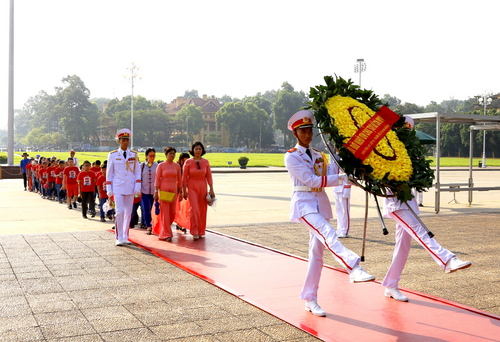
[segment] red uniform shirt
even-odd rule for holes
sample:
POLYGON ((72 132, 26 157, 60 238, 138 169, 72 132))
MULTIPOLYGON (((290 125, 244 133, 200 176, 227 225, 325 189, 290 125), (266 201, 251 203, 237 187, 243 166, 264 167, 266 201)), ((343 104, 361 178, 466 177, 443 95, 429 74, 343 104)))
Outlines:
POLYGON ((95 173, 97 176, 100 171, 101 173, 101 169, 102 168, 98 167, 94 166, 96 167, 91 167, 90 170, 91 171, 95 173))
POLYGON ((41 168, 39 171, 40 181, 43 183, 47 183, 48 181, 49 176, 49 172, 48 168, 41 168))
POLYGON ((40 164, 37 164, 32 167, 32 171, 37 179, 39 178, 39 176, 38 172, 40 168, 40 164))
POLYGON ((105 181, 106 183, 106 178, 104 174, 101 171, 101 175, 97 178, 97 182, 96 184, 99 188, 99 198, 103 199, 108 198, 107 192, 106 190, 106 186, 105 181))
POLYGON ((63 173, 65 177, 66 175, 66 184, 70 185, 75 184, 77 184, 77 179, 78 175, 80 172, 79 168, 75 166, 71 167, 67 166, 69 167, 65 167, 63 173))
POLYGON ((78 178, 77 178, 80 185, 80 192, 94 192, 95 188, 96 180, 96 176, 94 172, 90 171, 83 171, 78 174, 78 178))
POLYGON ((47 168, 47 169, 49 173, 48 182, 51 183, 55 182, 55 167, 51 167, 47 168))
POLYGON ((33 164, 32 166, 31 162, 27 164, 26 167, 26 174, 29 175, 30 175, 32 170, 31 171, 33 164))
POLYGON ((63 178, 63 174, 64 168, 57 167, 55 170, 55 183, 58 184, 62 184, 63 178))

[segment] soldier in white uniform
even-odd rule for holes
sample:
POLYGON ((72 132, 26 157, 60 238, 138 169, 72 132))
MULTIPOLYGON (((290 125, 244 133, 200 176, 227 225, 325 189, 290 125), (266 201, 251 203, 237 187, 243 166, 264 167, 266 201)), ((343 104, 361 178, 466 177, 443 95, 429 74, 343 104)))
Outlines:
MULTIPOLYGON (((350 227, 350 206, 351 188, 351 184, 344 183, 334 187, 334 191, 333 192, 334 196, 336 213, 337 217, 337 234, 339 238, 347 238, 349 233, 350 227)), ((339 158, 338 155, 333 156, 339 158)))
POLYGON ((300 222, 308 228, 310 233, 308 270, 305 282, 299 297, 306 301, 305 309, 317 316, 326 316, 325 311, 317 304, 317 296, 321 272, 323 265, 323 255, 326 247, 340 264, 348 270, 350 282, 361 282, 374 280, 376 278, 364 271, 360 265, 360 256, 346 248, 339 240, 335 230, 329 222, 333 217, 329 199, 323 187, 331 187, 339 184, 339 180, 347 181, 346 174, 339 174, 336 164, 327 164, 326 156, 318 150, 308 148, 313 136, 312 128, 313 124, 313 115, 311 111, 304 110, 298 112, 291 117, 288 123, 288 127, 293 133, 297 140, 296 146, 285 154, 285 164, 293 182, 293 192, 291 200, 291 221, 300 222))
MULTIPOLYGON (((453 253, 443 247, 433 238, 429 237, 425 229, 407 207, 406 204, 399 201, 394 197, 386 197, 384 200, 383 213, 385 217, 390 217, 396 221, 396 225, 395 238, 396 242, 392 262, 386 275, 382 283, 386 288, 384 293, 386 297, 392 298, 398 301, 408 301, 408 298, 399 291, 398 284, 410 251, 412 238, 416 240, 432 257, 447 274, 471 266, 471 261, 462 261, 456 257, 453 253)), ((408 204, 415 213, 420 214, 415 196, 408 204)), ((413 120, 407 120, 406 127, 413 130, 413 120)), ((413 189, 411 194, 416 195, 416 190, 413 189)))
POLYGON ((116 245, 131 244, 128 239, 129 233, 129 227, 134 199, 134 196, 141 197, 141 170, 137 153, 128 148, 131 131, 128 129, 122 129, 117 132, 116 137, 120 145, 120 148, 109 153, 107 161, 106 186, 107 195, 111 198, 114 194, 116 216, 115 217, 115 229, 116 245))

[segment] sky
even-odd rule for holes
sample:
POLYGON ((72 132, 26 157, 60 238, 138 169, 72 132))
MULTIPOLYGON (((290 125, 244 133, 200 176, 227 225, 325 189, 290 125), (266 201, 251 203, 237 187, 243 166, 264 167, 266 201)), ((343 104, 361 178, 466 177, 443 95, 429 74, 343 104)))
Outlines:
MULTIPOLYGON (((453 99, 464 100, 486 92, 500 93, 500 65, 498 61, 498 17, 500 1, 492 0, 461 1, 435 0, 408 1, 394 0, 365 1, 327 0, 288 1, 280 0, 177 0, 84 0, 14 0, 15 47, 14 54, 14 108, 21 109, 28 98, 43 90, 53 95, 55 87, 63 86, 61 79, 69 75, 79 75, 91 93, 91 97, 121 98, 131 94, 130 67, 134 62, 139 68, 134 84, 134 95, 170 102, 186 90, 197 89, 200 95, 242 97, 279 88, 286 80, 297 90, 308 92, 309 88, 323 83, 323 76, 336 74, 359 83, 359 73, 353 72, 357 59, 365 59, 366 71, 361 74, 361 85, 381 96, 388 94, 406 102, 424 106, 432 102, 453 99)), ((8 96, 9 0, 3 0, 0 6, 0 128, 7 128, 8 96)))

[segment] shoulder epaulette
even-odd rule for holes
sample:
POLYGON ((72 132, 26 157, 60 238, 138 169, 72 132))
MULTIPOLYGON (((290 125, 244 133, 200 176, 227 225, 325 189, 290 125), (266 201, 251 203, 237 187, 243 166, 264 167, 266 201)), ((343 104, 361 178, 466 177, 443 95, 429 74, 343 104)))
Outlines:
POLYGON ((113 153, 117 152, 117 150, 113 150, 108 153, 113 153))
POLYGON ((322 151, 317 149, 313 147, 311 147, 311 149, 317 152, 321 153, 322 151))
POLYGON ((130 151, 135 153, 138 154, 138 152, 134 150, 130 150, 130 151))
POLYGON ((297 148, 293 148, 289 150, 286 152, 291 153, 297 151, 297 148))

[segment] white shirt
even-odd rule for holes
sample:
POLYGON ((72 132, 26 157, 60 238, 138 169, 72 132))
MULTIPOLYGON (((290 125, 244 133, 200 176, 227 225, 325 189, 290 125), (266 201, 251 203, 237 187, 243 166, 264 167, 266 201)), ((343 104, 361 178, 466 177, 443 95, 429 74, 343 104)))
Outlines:
MULTIPOLYGON (((294 149, 289 150, 284 156, 285 164, 293 183, 293 186, 305 186, 315 188, 331 187, 338 184, 338 168, 336 164, 327 164, 326 175, 321 177, 325 165, 322 161, 322 154, 317 150, 310 148, 312 159, 306 154, 306 148, 297 144, 294 149), (320 175, 316 175, 316 170, 320 175)), ((330 202, 325 191, 319 192, 314 192, 294 191, 291 200, 291 220, 299 223, 298 219, 308 214, 315 213, 321 214, 325 219, 329 219, 333 218, 330 202)))
POLYGON ((141 169, 138 157, 136 152, 128 149, 126 151, 126 159, 124 156, 124 150, 119 149, 109 153, 107 161, 106 181, 108 193, 127 195, 140 194, 141 190, 141 169))

